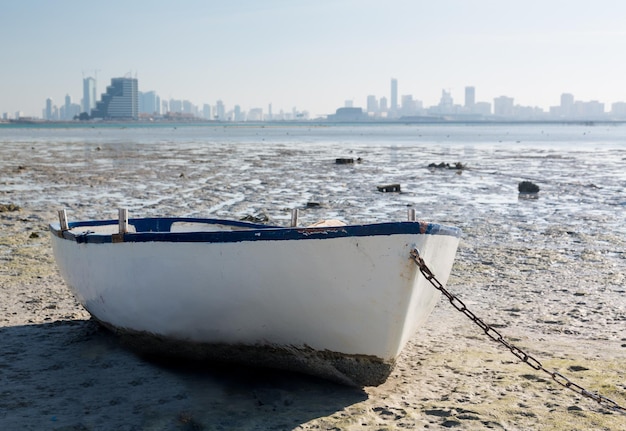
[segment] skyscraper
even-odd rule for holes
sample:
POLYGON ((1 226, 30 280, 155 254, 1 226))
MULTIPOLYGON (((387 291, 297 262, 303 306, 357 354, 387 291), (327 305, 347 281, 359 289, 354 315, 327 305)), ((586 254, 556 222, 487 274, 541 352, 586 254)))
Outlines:
POLYGON ((45 118, 47 120, 53 120, 53 102, 51 98, 47 98, 49 99, 46 99, 45 118))
POLYGON ((472 86, 467 86, 469 87, 465 87, 465 108, 472 108, 475 104, 475 88, 472 86))
POLYGON ((215 115, 215 119, 222 121, 226 119, 225 116, 225 108, 224 104, 222 100, 218 100, 216 104, 215 115))
POLYGON ((390 109, 392 112, 396 112, 398 108, 398 94, 397 83, 397 79, 393 78, 391 80, 391 92, 390 105, 390 109))
POLYGON ((160 113, 160 101, 158 96, 155 91, 150 91, 148 92, 139 92, 139 113, 146 114, 154 115, 160 113))
POLYGON ((96 107, 96 81, 93 77, 83 78, 83 98, 82 111, 88 113, 86 114, 91 114, 91 110, 96 107))
POLYGON ((375 95, 370 95, 368 96, 367 97, 367 112, 370 113, 378 113, 379 109, 379 104, 377 99, 375 95))
POLYGON ((574 113, 575 99, 573 94, 563 93, 560 100, 561 115, 566 117, 570 116, 574 113))
POLYGON ((95 118, 126 119, 138 119, 138 80, 134 78, 125 77, 123 78, 112 78, 111 85, 107 87, 107 92, 102 94, 101 100, 96 103, 96 107, 92 111, 91 116, 95 118))

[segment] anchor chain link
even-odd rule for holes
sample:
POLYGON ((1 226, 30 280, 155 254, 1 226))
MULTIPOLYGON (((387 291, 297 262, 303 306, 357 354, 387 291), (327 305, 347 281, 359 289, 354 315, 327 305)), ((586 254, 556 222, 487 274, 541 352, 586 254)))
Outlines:
POLYGON ((410 253, 411 258, 417 265, 420 271, 429 282, 447 298, 453 307, 465 315, 484 331, 489 338, 505 347, 514 355, 529 366, 538 371, 542 371, 550 376, 556 383, 596 402, 602 406, 626 415, 626 408, 620 405, 614 401, 600 394, 591 392, 579 385, 560 373, 546 369, 541 362, 520 348, 510 343, 494 328, 485 322, 468 309, 461 299, 447 290, 437 279, 425 263, 418 250, 414 247, 410 253))

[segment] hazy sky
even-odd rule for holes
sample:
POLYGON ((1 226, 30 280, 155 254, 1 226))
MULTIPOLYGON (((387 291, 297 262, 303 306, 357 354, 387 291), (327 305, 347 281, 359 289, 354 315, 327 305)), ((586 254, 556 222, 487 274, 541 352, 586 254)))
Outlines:
POLYGON ((187 99, 198 105, 223 100, 228 110, 238 103, 244 110, 273 104, 273 111, 308 110, 312 116, 331 113, 349 99, 363 108, 368 94, 389 98, 391 77, 397 78, 399 95, 411 94, 428 106, 438 103, 443 88, 452 92, 455 103, 463 104, 464 86, 475 86, 477 100, 492 102, 500 94, 515 98, 515 104, 545 107, 559 104, 561 92, 573 93, 577 100, 600 100, 609 110, 611 102, 626 101, 626 3, 622 0, 344 0, 183 0, 175 1, 145 0, 103 1, 65 0, 0 0, 0 113, 21 110, 26 115, 39 116, 49 96, 60 106, 68 93, 77 104, 82 96, 82 77, 98 69, 98 98, 113 78, 131 73, 138 76, 140 92, 154 90, 163 98, 187 99))

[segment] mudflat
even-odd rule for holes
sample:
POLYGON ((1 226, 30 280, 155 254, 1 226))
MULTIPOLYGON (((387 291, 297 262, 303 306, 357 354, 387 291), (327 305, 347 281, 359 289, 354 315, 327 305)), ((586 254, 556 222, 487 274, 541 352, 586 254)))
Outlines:
MULTIPOLYGON (((161 206, 168 215, 189 215, 193 208, 178 214, 166 195, 159 203, 145 185, 157 177, 176 188, 196 175, 197 152, 183 150, 167 156, 177 162, 166 179, 162 152, 141 150, 142 165, 133 151, 107 151, 106 146, 88 148, 94 169, 72 168, 77 153, 85 155, 85 145, 68 143, 50 158, 50 148, 36 145, 5 145, 0 148, 0 370, 0 428, 8 430, 174 430, 291 429, 392 430, 396 429, 523 430, 623 430, 626 417, 553 381, 548 374, 525 365, 505 347, 490 340, 477 325, 443 299, 406 348, 390 378, 381 386, 356 389, 295 373, 211 364, 167 363, 138 356, 121 345, 116 337, 95 323, 74 298, 60 276, 53 260, 47 224, 57 220, 57 209, 70 208, 70 217, 94 216, 93 212, 107 210, 113 218, 121 196, 132 196, 132 206, 143 199, 149 211, 158 212, 161 206)), ((551 243, 574 239, 588 252, 574 253, 540 244, 521 243, 503 237, 497 221, 487 219, 463 226, 464 235, 448 286, 472 311, 494 327, 509 342, 524 350, 549 370, 555 370, 585 388, 626 406, 626 313, 623 256, 609 256, 596 249, 624 250, 624 238, 570 232, 566 226, 550 225, 541 232, 551 243), (487 234, 494 240, 480 240, 487 234)), ((263 185, 247 192, 251 195, 281 187, 281 178, 269 169, 260 175, 263 185)), ((283 150, 262 157, 264 166, 290 162, 283 150)), ((204 174, 232 176, 232 166, 215 163, 204 174)), ((203 189, 207 201, 219 207, 219 191, 203 189)), ((241 212, 246 200, 237 200, 231 207, 241 212)))

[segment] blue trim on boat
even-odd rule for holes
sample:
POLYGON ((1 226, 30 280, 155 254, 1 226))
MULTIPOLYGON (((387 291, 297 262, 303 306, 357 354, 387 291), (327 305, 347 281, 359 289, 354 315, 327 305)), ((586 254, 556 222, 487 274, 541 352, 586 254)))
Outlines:
POLYGON ((195 242, 218 243, 254 241, 271 241, 374 236, 381 236, 403 234, 418 234, 441 235, 460 237, 462 232, 458 228, 423 222, 392 222, 358 225, 350 225, 334 227, 297 227, 289 228, 222 219, 186 218, 139 218, 129 219, 128 223, 133 226, 136 232, 126 233, 122 235, 97 233, 87 231, 75 234, 71 229, 113 225, 118 226, 118 220, 77 221, 68 223, 69 230, 62 231, 58 223, 50 224, 50 230, 58 236, 81 243, 142 242, 195 242), (170 232, 172 225, 176 222, 210 224, 236 227, 244 230, 220 231, 170 232))

